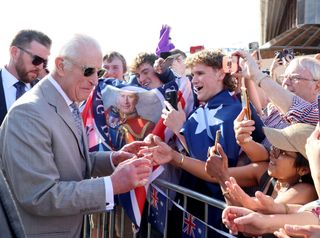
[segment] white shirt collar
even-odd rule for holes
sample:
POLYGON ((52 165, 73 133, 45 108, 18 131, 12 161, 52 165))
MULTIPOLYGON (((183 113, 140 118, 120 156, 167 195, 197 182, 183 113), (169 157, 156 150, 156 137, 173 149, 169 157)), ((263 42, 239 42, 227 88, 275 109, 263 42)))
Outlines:
MULTIPOLYGON (((3 67, 2 69, 2 73, 3 85, 5 91, 11 87, 15 87, 13 85, 18 82, 18 81, 15 76, 10 73, 6 68, 7 67, 3 67)), ((28 82, 27 84, 25 84, 27 88, 28 91, 31 87, 31 86, 28 82)))
POLYGON ((61 95, 64 99, 66 103, 69 107, 70 109, 70 104, 72 104, 73 103, 63 90, 61 87, 54 78, 50 75, 48 78, 48 79, 53 85, 61 95))

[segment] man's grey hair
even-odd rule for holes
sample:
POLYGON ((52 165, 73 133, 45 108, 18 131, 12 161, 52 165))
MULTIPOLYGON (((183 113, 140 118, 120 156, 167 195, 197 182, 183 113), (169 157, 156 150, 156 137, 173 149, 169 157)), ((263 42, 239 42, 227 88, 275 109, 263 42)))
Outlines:
POLYGON ((61 49, 59 53, 59 56, 66 59, 76 60, 80 58, 81 56, 81 52, 85 51, 83 50, 88 50, 97 49, 97 51, 102 52, 101 49, 100 44, 95 39, 90 36, 83 34, 75 34, 61 49))
POLYGON ((313 58, 308 56, 303 56, 305 57, 301 57, 293 59, 290 63, 288 67, 296 67, 299 69, 305 70, 309 71, 312 76, 313 79, 316 80, 320 80, 320 64, 319 60, 313 58))

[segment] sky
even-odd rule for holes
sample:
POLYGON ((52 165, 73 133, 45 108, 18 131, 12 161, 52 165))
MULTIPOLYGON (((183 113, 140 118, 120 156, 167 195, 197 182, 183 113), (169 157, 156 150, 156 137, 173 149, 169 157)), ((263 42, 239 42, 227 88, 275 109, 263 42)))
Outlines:
POLYGON ((97 39, 100 44, 104 54, 110 51, 117 51, 124 55, 129 66, 136 54, 143 51, 154 52, 158 43, 161 26, 165 24, 171 26, 171 37, 175 47, 188 53, 190 46, 202 45, 206 48, 246 48, 249 42, 260 40, 260 0, 198 0, 194 1, 188 0, 163 0, 159 1, 149 0, 57 0, 6 0, 1 3, 0 26, 0 68, 9 61, 9 46, 16 33, 22 29, 34 29, 44 32, 52 39, 53 43, 49 60, 49 69, 59 50, 66 40, 76 33, 85 33, 97 39))

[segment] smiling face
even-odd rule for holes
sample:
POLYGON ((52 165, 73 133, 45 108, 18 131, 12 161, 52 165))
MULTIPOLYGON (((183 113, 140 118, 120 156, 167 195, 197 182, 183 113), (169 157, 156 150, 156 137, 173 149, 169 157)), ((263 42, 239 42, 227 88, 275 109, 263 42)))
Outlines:
POLYGON ((283 151, 281 151, 279 155, 275 156, 274 156, 272 152, 270 152, 270 160, 268 168, 268 174, 273 177, 279 179, 286 180, 290 179, 294 177, 295 179, 298 175, 297 172, 297 168, 294 167, 296 156, 297 158, 297 153, 293 152, 283 151))
POLYGON ((135 92, 127 91, 121 91, 117 99, 117 107, 122 114, 129 114, 135 111, 135 107, 138 101, 138 97, 136 93, 135 92))
POLYGON ((303 68, 296 63, 298 61, 294 61, 289 64, 285 71, 284 78, 282 84, 283 87, 288 90, 305 100, 309 102, 311 102, 315 101, 318 94, 319 86, 318 87, 319 81, 314 80, 311 74, 308 70, 303 68))
POLYGON ((115 57, 110 61, 106 60, 103 62, 103 66, 106 70, 106 72, 104 76, 106 78, 115 78, 121 80, 123 80, 124 70, 122 61, 119 58, 115 57))
POLYGON ((148 63, 143 63, 137 68, 136 73, 136 74, 139 84, 149 89, 153 89, 162 86, 162 83, 159 78, 156 74, 153 68, 153 66, 148 63))
POLYGON ((54 79, 56 79, 64 91, 71 100, 76 102, 80 102, 87 99, 89 95, 98 81, 98 70, 101 69, 102 63, 102 55, 100 49, 93 45, 88 44, 88 46, 77 50, 77 57, 74 57, 75 59, 66 56, 57 58, 55 64, 56 62, 57 71, 53 75, 54 79), (93 73, 92 74, 85 76, 85 70, 89 68, 93 69, 88 71, 93 73))
POLYGON ((202 101, 206 102, 221 91, 223 90, 223 79, 225 75, 222 70, 223 69, 214 69, 211 67, 204 64, 196 64, 191 68, 191 72, 193 76, 192 81, 195 94, 196 93, 199 100, 202 101))

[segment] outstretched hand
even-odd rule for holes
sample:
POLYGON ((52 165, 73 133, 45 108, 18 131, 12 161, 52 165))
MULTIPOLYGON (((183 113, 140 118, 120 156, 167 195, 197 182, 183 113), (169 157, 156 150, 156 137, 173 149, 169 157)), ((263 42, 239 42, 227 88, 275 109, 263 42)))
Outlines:
POLYGON ((223 210, 222 217, 222 221, 232 234, 236 235, 239 233, 237 232, 242 232, 247 235, 252 235, 250 236, 259 235, 265 233, 265 215, 258 213, 252 211, 252 210, 245 208, 241 207, 229 206, 223 210))
POLYGON ((174 155, 173 154, 174 152, 170 146, 165 143, 166 142, 161 141, 159 137, 149 137, 148 140, 151 140, 154 146, 150 147, 142 148, 138 153, 139 156, 143 156, 151 161, 153 165, 159 165, 167 163, 173 160, 174 155))

